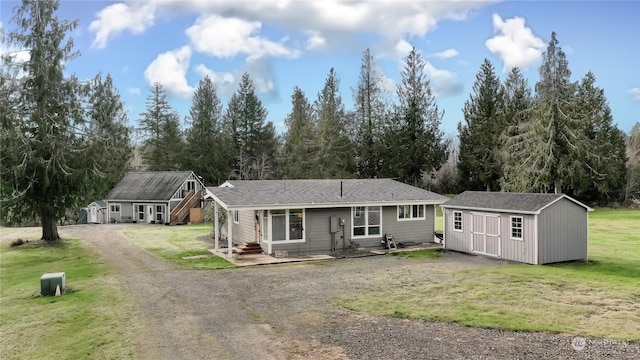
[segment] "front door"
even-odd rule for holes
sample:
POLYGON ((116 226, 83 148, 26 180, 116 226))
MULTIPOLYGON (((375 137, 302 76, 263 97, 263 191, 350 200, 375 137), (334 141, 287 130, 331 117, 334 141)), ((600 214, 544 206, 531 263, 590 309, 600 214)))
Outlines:
POLYGON ((95 206, 92 206, 91 208, 90 215, 90 219, 88 222, 92 223, 96 223, 97 221, 97 210, 95 206))
POLYGON ((500 219, 498 215, 477 213, 472 213, 472 251, 488 255, 500 257, 501 256, 500 247, 500 219))
POLYGON ((147 223, 151 223, 154 220, 153 213, 154 210, 153 205, 148 205, 147 208, 147 212, 146 221, 147 223))

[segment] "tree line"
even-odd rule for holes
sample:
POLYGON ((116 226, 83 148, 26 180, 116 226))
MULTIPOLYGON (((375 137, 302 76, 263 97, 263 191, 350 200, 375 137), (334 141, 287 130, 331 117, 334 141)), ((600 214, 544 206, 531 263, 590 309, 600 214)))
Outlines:
POLYGON ((194 170, 208 184, 217 184, 229 178, 238 179, 367 178, 390 177, 418 186, 422 185, 423 173, 437 171, 448 156, 448 143, 439 127, 444 113, 438 109, 425 69, 425 60, 415 47, 406 58, 402 74, 402 83, 396 87, 397 105, 390 102, 389 92, 369 50, 364 51, 357 88, 353 90, 355 108, 348 111, 342 101, 339 78, 334 68, 330 69, 323 87, 312 102, 299 87, 295 87, 291 96, 291 110, 284 121, 286 129, 281 135, 277 133, 273 122, 267 120, 267 111, 255 92, 255 86, 248 73, 243 75, 238 88, 224 110, 212 80, 206 77, 200 81, 194 93, 189 113, 184 122, 186 130, 181 133, 179 116, 169 103, 165 92, 160 84, 155 84, 147 98, 145 111, 141 116, 138 128, 143 140, 140 147, 144 168, 151 170, 194 170))
POLYGON ((210 78, 202 79, 195 90, 188 116, 182 122, 161 84, 154 84, 146 100, 146 107, 133 129, 111 76, 98 75, 82 83, 74 74, 65 77, 65 68, 78 54, 69 35, 79 23, 57 18, 58 0, 24 1, 13 10, 16 29, 7 34, 2 42, 30 53, 27 61, 20 61, 14 52, 4 53, 0 73, 0 195, 0 218, 4 224, 18 224, 27 219, 40 219, 45 241, 58 241, 57 223, 72 211, 104 196, 132 166, 150 170, 192 170, 211 187, 227 179, 390 178, 443 193, 476 190, 566 192, 588 202, 620 201, 640 197, 640 124, 627 136, 614 124, 603 90, 596 86, 595 74, 588 73, 578 82, 572 82, 567 60, 553 32, 541 66, 534 94, 516 67, 502 84, 488 59, 482 64, 472 91, 462 111, 465 120, 458 125, 459 143, 445 137, 440 127, 444 113, 438 107, 425 66, 425 59, 414 47, 406 58, 394 95, 368 48, 363 54, 357 87, 352 90, 354 108, 344 108, 338 75, 333 67, 313 101, 297 86, 291 94, 291 110, 284 120, 286 130, 279 135, 248 74, 243 75, 238 89, 224 107, 210 78), (131 165, 134 133, 140 138, 141 165, 131 165))

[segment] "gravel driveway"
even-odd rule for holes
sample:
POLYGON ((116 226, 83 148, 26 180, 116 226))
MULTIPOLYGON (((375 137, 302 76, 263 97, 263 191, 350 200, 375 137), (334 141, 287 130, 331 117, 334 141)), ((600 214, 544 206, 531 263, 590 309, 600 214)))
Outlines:
POLYGON ((436 359, 603 359, 640 359, 640 343, 628 344, 596 339, 585 339, 585 348, 577 352, 572 345, 573 337, 542 333, 528 333, 472 328, 451 324, 361 315, 335 306, 334 298, 345 294, 378 290, 394 282, 420 282, 438 275, 442 268, 467 268, 497 266, 502 262, 450 252, 437 260, 412 260, 389 256, 382 256, 280 265, 259 266, 215 271, 180 269, 154 256, 120 236, 117 232, 129 225, 93 225, 62 228, 65 233, 81 238, 98 252, 110 267, 122 275, 126 287, 138 300, 130 323, 136 334, 137 357, 143 359, 436 359))

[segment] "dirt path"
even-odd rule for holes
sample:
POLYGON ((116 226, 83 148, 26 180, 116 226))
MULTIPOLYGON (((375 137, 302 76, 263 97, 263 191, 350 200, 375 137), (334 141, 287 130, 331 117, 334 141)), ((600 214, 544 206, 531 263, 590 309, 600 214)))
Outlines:
POLYGON ((128 225, 68 226, 64 232, 81 238, 101 255, 106 263, 122 275, 126 288, 137 297, 136 317, 133 322, 137 331, 137 357, 144 359, 417 359, 501 359, 505 358, 536 359, 599 359, 603 358, 640 359, 640 344, 617 344, 601 340, 587 340, 587 346, 581 351, 573 350, 571 337, 553 334, 525 333, 463 327, 459 325, 358 315, 334 306, 334 299, 338 296, 355 292, 375 291, 395 282, 437 281, 443 268, 469 268, 500 265, 494 260, 451 253, 435 262, 428 264, 386 256, 330 261, 212 271, 185 270, 174 267, 125 240, 117 232, 128 225))

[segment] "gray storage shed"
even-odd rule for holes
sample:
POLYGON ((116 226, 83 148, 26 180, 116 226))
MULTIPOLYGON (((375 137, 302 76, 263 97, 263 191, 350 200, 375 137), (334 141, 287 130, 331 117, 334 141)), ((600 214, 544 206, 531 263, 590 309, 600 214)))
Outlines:
POLYGON ((587 259, 588 239, 588 211, 594 210, 565 194, 488 192, 467 191, 440 205, 443 209, 444 233, 444 249, 484 255, 531 264, 544 264, 587 259))

